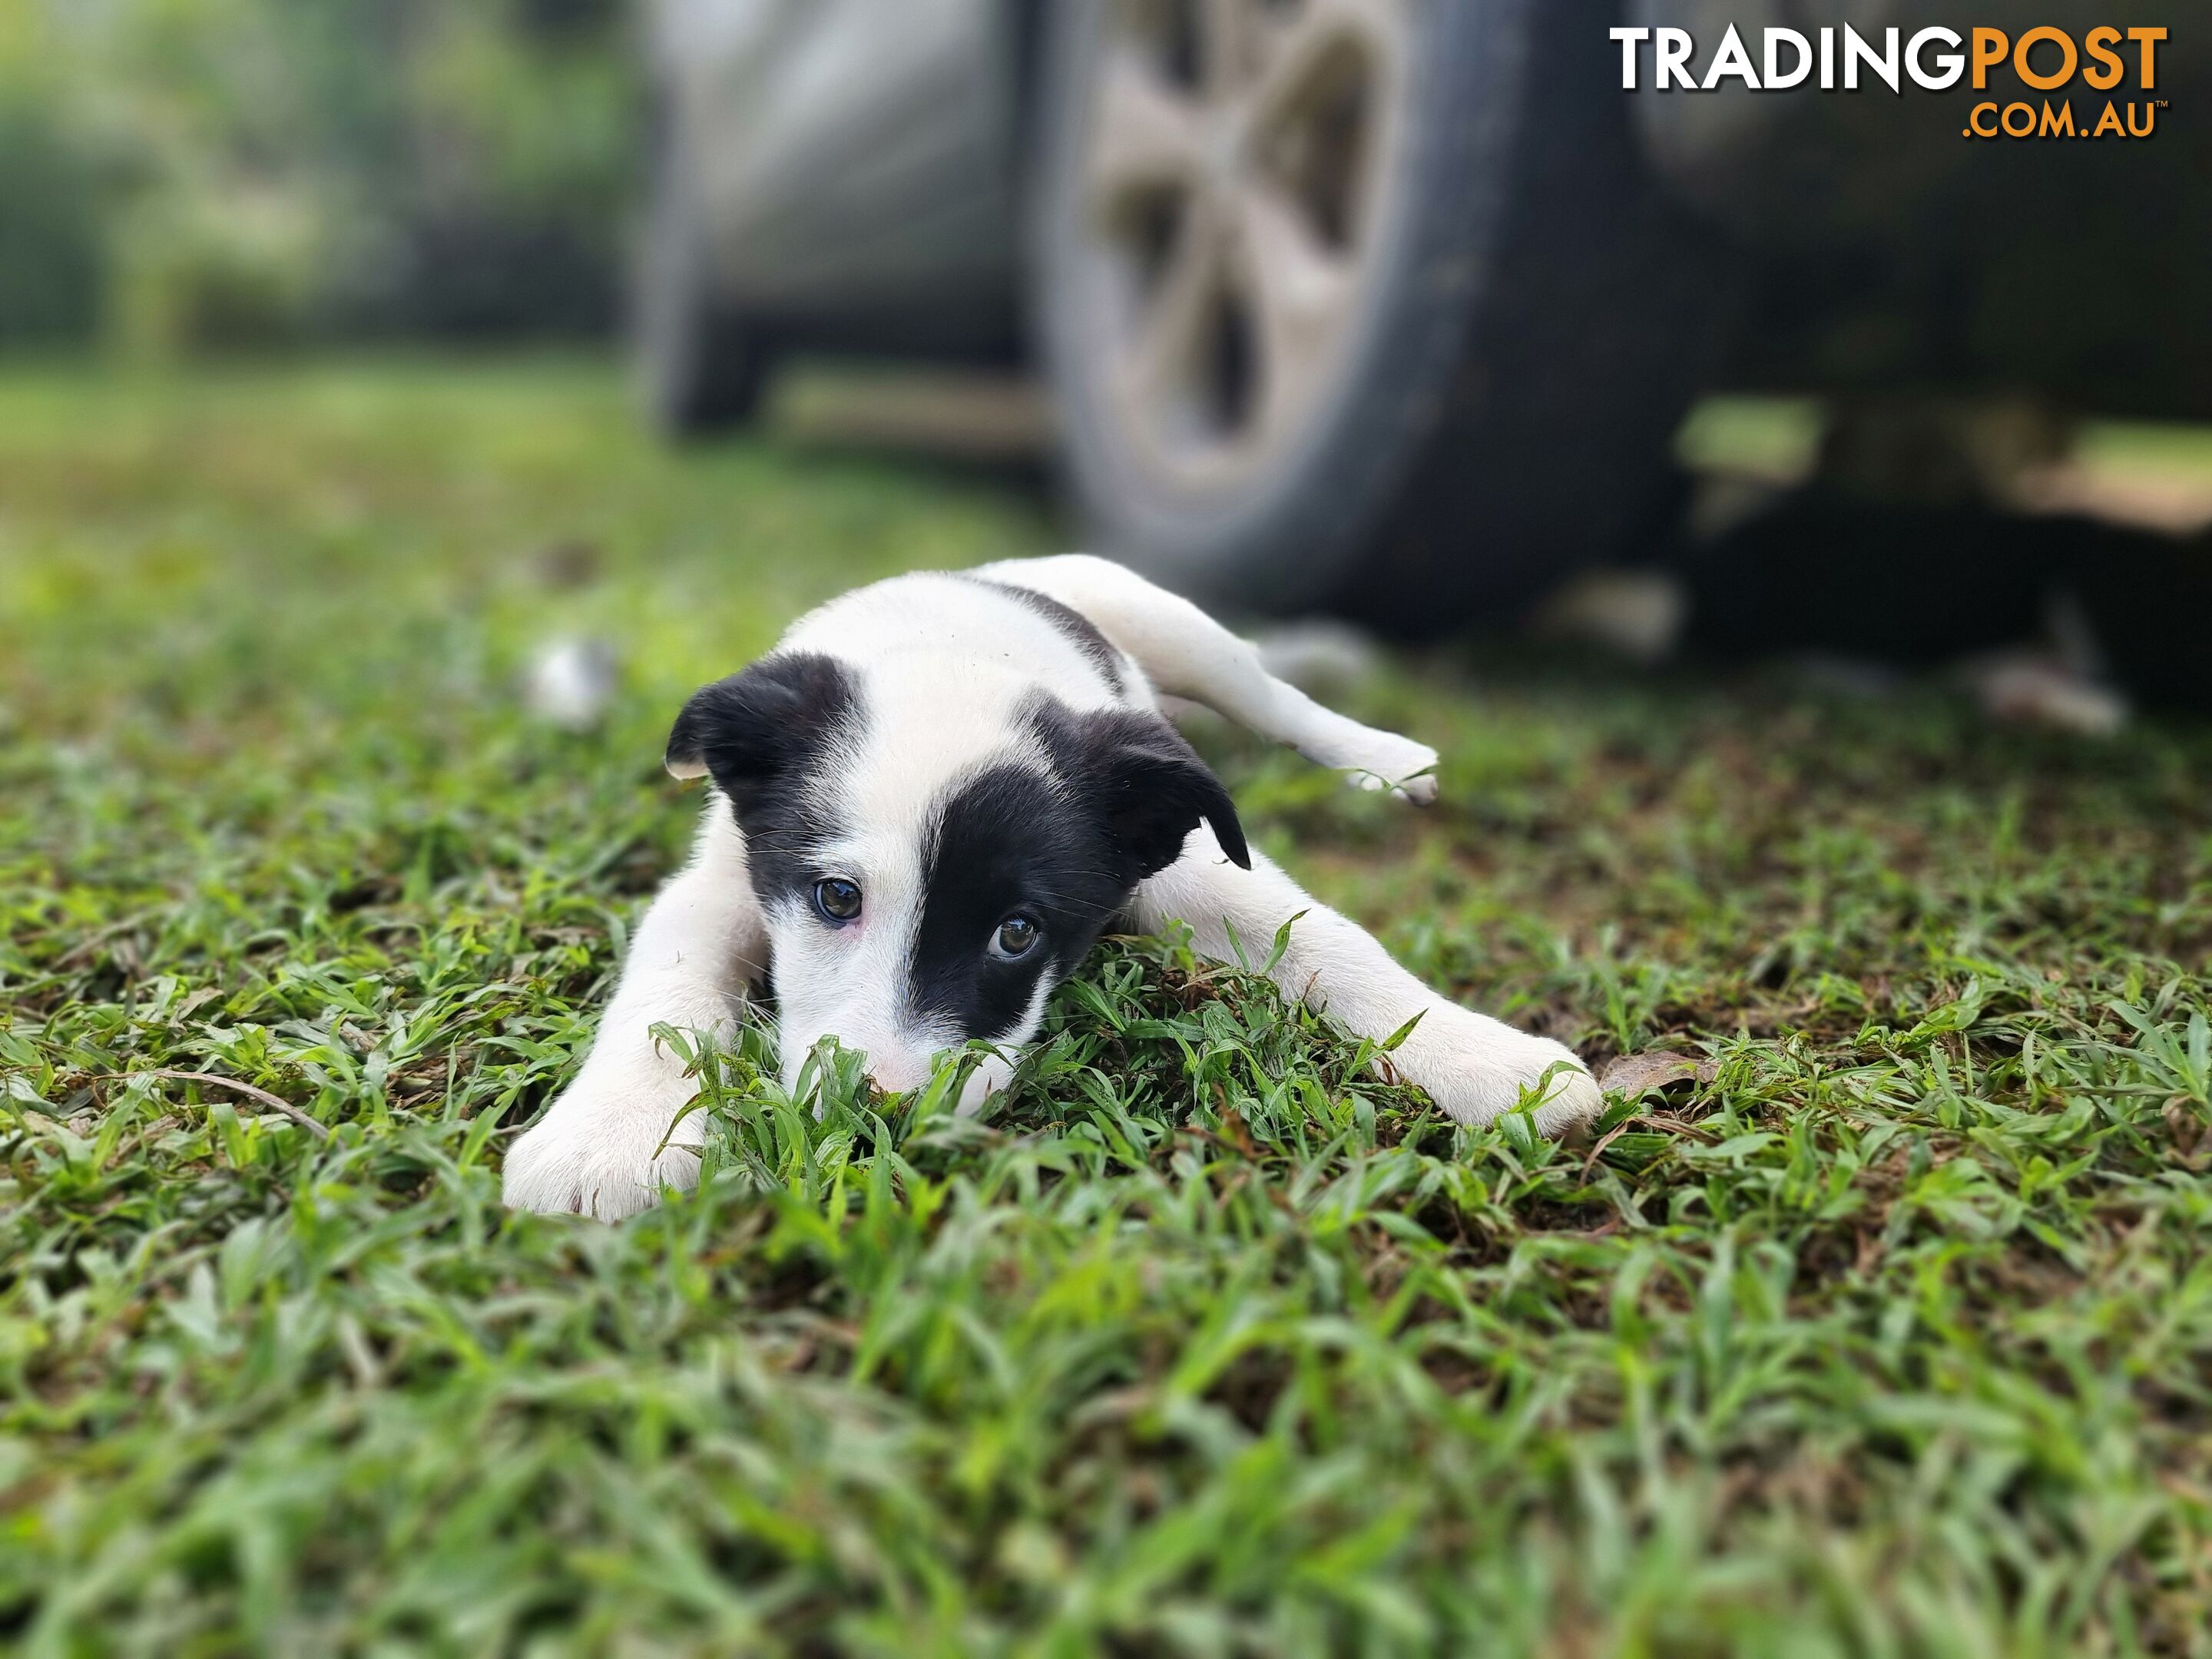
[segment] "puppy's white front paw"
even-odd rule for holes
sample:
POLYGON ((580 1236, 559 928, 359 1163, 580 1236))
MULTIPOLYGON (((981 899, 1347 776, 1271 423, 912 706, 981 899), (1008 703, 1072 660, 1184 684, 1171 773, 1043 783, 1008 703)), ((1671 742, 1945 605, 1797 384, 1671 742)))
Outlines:
POLYGON ((504 1165, 502 1198, 507 1207, 537 1212, 581 1213, 605 1221, 617 1221, 657 1204, 665 1186, 688 1191, 696 1184, 703 1129, 695 1116, 669 1127, 696 1091, 696 1083, 664 1060, 645 1066, 586 1068, 541 1119, 509 1151, 504 1165))
POLYGON ((1534 1111, 1534 1127, 1553 1137, 1595 1118, 1603 1109, 1603 1094, 1582 1061, 1563 1045, 1438 1000, 1390 1060, 1400 1074, 1425 1090, 1441 1109, 1460 1122, 1485 1127, 1519 1103, 1523 1089, 1542 1088, 1544 1100, 1534 1111))

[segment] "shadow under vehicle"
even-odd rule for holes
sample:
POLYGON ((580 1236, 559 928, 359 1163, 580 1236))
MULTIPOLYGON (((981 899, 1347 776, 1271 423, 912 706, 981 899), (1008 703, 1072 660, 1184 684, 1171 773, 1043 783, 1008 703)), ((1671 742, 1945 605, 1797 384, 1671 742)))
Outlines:
MULTIPOLYGON (((1193 592, 1250 611, 1329 610, 1414 635, 1513 611, 1571 571, 1651 540, 1680 506, 1669 444, 1691 401, 1707 390, 1784 391, 1870 407, 1886 399, 2008 398, 2053 411, 2188 419, 2212 415, 2212 125, 2191 117, 2212 75, 2212 35, 2176 15, 2149 94, 2131 76, 2118 97, 2169 101, 2152 138, 2045 143, 1962 137, 1981 101, 2067 101, 2086 131, 2106 100, 2083 83, 2038 94, 2002 64, 1986 88, 1664 91, 1624 91, 1614 25, 1689 28, 1701 76, 1733 22, 1757 56, 1765 27, 1856 27, 1879 47, 1888 32, 1988 25, 1988 9, 1914 0, 1631 0, 1620 6, 1538 0, 660 0, 650 15, 656 141, 635 331, 652 405, 671 430, 689 433, 744 418, 779 353, 828 349, 1034 361, 1048 387, 1066 477, 1097 546, 1193 592)), ((2090 0, 2053 0, 2031 21, 2082 34, 2112 19, 2090 0)))

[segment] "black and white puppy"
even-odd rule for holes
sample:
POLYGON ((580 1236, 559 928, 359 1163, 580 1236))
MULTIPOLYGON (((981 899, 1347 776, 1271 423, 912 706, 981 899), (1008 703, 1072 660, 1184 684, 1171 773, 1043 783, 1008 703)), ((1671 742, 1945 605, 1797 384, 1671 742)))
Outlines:
MULTIPOLYGON (((1333 713, 1267 672, 1252 648, 1189 604, 1104 559, 1068 556, 890 580, 843 596, 801 619, 768 657, 695 695, 674 724, 665 762, 677 776, 712 779, 691 864, 662 890, 639 928, 592 1052, 574 1081, 507 1156, 504 1198, 514 1207, 623 1218, 696 1181, 698 1119, 672 1126, 697 1085, 650 1033, 657 1024, 727 1035, 740 997, 773 969, 786 1085, 824 1035, 865 1053, 871 1079, 889 1092, 926 1082, 938 1054, 976 1037, 1010 1051, 1036 1034, 1048 996, 1110 924, 1147 932, 1180 918, 1206 955, 1264 957, 1285 921, 1299 916, 1273 975, 1285 990, 1377 1040, 1422 1017, 1391 1063, 1457 1120, 1483 1124, 1542 1085, 1536 1126, 1553 1133, 1597 1113, 1600 1091, 1569 1050, 1456 1006, 1423 986, 1359 927, 1316 902, 1247 842, 1229 795, 1161 712, 1163 700, 1199 702, 1364 785, 1432 800, 1434 750, 1333 713)), ((975 1070, 960 1103, 970 1110, 1012 1071, 1003 1053, 975 1070)))

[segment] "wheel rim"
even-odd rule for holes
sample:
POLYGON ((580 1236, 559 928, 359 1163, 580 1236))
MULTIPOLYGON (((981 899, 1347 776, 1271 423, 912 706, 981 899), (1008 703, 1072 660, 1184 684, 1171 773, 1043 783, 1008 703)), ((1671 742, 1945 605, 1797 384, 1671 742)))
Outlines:
POLYGON ((1403 0, 1112 0, 1095 65, 1077 175, 1094 352, 1103 368, 1100 388, 1140 465, 1183 489, 1209 495, 1233 489, 1297 447, 1324 405, 1357 331, 1382 227, 1387 164, 1395 147, 1407 31, 1403 0))

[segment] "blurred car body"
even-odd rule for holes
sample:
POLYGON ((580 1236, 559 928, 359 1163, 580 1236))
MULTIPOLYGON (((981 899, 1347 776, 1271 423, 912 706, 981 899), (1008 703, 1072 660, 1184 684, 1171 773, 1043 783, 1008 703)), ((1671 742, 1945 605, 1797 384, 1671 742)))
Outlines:
MULTIPOLYGON (((2001 393, 2122 415, 2212 416, 2212 221, 2203 125, 2128 144, 1961 143, 1971 93, 1624 94, 1613 23, 1692 27, 1703 67, 1726 27, 1853 23, 1867 32, 1985 21, 1939 0, 1831 0, 1814 19, 1795 0, 1632 0, 1624 8, 1474 0, 659 0, 651 26, 658 136, 637 332, 655 408, 678 431, 743 417, 775 354, 797 348, 1036 357, 1052 390, 1069 479, 1101 549, 1198 593, 1255 609, 1331 609, 1404 632, 1439 631, 1480 611, 1507 609, 1649 531, 1671 500, 1670 438, 1693 397, 1716 386, 1854 396, 2001 393)), ((2160 90, 2212 84, 2202 45, 2167 42, 2160 90)), ((2082 30, 2106 20, 2091 0, 2054 0, 2034 21, 2082 30)))

